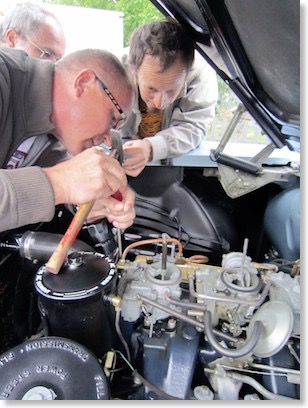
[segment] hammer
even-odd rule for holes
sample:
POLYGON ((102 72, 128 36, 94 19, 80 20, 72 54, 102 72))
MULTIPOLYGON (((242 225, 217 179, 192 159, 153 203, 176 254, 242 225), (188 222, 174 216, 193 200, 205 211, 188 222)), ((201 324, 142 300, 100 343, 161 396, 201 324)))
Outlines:
MULTIPOLYGON (((94 204, 94 201, 91 201, 80 205, 73 218, 68 228, 51 256, 45 266, 47 272, 50 272, 57 275, 65 259, 70 248, 74 242, 80 230, 92 208, 94 204)), ((123 157, 119 151, 122 146, 119 141, 120 136, 115 134, 111 136, 112 146, 111 150, 113 156, 120 161, 123 157)), ((121 202, 123 198, 121 193, 118 191, 111 196, 121 202)))
POLYGON ((68 228, 60 241, 58 245, 49 259, 46 265, 46 271, 50 272, 57 275, 59 271, 70 248, 74 242, 81 228, 93 206, 94 202, 95 201, 91 201, 80 205, 71 222, 68 228))

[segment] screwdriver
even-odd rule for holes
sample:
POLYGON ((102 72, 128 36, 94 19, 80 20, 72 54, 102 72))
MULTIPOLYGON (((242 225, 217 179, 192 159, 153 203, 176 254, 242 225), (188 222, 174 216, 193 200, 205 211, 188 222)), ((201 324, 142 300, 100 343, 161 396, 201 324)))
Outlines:
MULTIPOLYGON (((117 236, 118 245, 119 249, 119 258, 123 257, 122 256, 122 241, 121 230, 120 228, 116 228, 117 236)), ((112 195, 110 195, 114 198, 119 201, 122 201, 123 197, 121 193, 121 192, 118 191, 112 195)))

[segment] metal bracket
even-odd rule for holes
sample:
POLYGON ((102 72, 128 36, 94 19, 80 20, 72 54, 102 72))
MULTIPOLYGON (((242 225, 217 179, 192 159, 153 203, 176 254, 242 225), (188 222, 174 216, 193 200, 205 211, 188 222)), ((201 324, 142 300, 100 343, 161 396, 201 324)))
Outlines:
POLYGON ((263 186, 272 182, 283 183, 293 183, 299 176, 299 172, 295 173, 293 168, 284 166, 274 167, 264 167, 262 174, 254 175, 248 173, 240 170, 231 168, 228 166, 218 163, 218 167, 220 182, 225 191, 229 197, 234 198, 242 196, 263 186))

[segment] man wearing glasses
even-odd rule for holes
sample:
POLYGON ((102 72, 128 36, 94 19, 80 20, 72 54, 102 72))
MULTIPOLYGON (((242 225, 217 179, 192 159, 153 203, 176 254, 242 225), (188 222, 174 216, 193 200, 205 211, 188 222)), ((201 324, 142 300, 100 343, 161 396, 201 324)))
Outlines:
POLYGON ((0 46, 5 47, 23 49, 29 55, 36 58, 47 59, 55 62, 64 56, 66 43, 63 29, 59 21, 55 15, 46 9, 37 4, 29 2, 25 2, 16 5, 14 9, 5 16, 0 23, 0 46))
POLYGON ((0 161, 1 166, 0 175, 0 232, 26 225, 49 221, 53 218, 56 204, 80 204, 90 201, 96 200, 87 221, 92 222, 106 217, 116 228, 125 229, 132 224, 135 216, 133 191, 128 187, 125 172, 118 162, 99 145, 103 143, 110 146, 110 130, 120 128, 131 113, 133 101, 133 87, 130 77, 124 67, 114 55, 102 50, 81 50, 65 56, 55 64, 49 61, 30 58, 24 51, 2 47, 0 51, 0 136, 1 140, 0 161), (22 160, 11 163, 12 156, 18 146, 32 135, 38 140, 42 140, 42 147, 38 148, 36 142, 22 160), (58 144, 64 147, 69 156, 60 162, 56 152, 52 148, 58 144), (118 201, 111 196, 118 191, 122 194, 122 201, 118 201))
MULTIPOLYGON (((56 16, 38 4, 29 2, 18 3, 0 22, 0 46, 4 47, 20 49, 24 50, 31 57, 49 60, 55 62, 64 56, 66 42, 64 32, 60 23, 56 16)), ((41 140, 37 141, 35 136, 28 138, 19 146, 12 156, 10 161, 7 165, 7 168, 15 168, 24 158, 35 143, 41 146, 41 140)))

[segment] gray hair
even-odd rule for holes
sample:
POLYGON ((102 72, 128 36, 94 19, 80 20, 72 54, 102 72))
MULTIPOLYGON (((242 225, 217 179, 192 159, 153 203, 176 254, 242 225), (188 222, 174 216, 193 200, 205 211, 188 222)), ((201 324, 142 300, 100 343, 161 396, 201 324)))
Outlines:
POLYGON ((5 42, 6 40, 5 36, 8 29, 14 29, 17 33, 23 37, 32 33, 36 31, 40 26, 46 17, 50 17, 54 18, 57 23, 61 26, 60 22, 54 14, 48 10, 44 8, 38 4, 30 2, 25 2, 16 4, 15 8, 6 14, 0 22, 0 42, 5 42))

